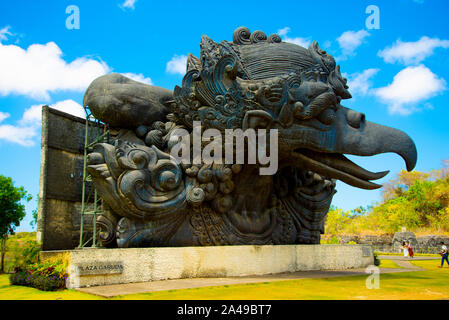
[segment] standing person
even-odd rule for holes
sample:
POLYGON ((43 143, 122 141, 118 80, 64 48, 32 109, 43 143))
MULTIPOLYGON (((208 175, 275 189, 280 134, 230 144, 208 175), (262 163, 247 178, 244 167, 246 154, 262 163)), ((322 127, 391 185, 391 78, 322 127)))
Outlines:
POLYGON ((405 241, 402 242, 402 247, 401 247, 403 251, 404 257, 407 257, 408 255, 408 246, 407 246, 405 241))
POLYGON ((408 253, 411 258, 415 257, 414 256, 414 253, 411 245, 411 241, 409 241, 408 244, 408 253))
POLYGON ((441 249, 440 254, 442 257, 441 264, 442 265, 438 267, 441 268, 442 268, 444 264, 444 262, 445 260, 449 267, 448 254, 448 249, 444 242, 441 242, 441 249))

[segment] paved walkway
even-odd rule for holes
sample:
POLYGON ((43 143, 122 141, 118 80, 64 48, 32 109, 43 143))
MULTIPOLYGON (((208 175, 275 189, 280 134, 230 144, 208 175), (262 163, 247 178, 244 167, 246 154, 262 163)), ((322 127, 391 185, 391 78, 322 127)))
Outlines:
POLYGON ((437 257, 417 256, 413 258, 401 256, 380 255, 377 257, 381 260, 392 260, 399 266, 403 268, 406 268, 411 271, 421 271, 426 269, 414 265, 410 263, 411 261, 428 260, 439 260, 441 259, 437 257))
POLYGON ((389 255, 379 255, 378 258, 382 260, 395 260, 395 263, 397 260, 408 261, 427 260, 439 260, 442 258, 440 257, 434 256, 436 257, 428 256, 415 256, 414 258, 406 257, 398 255, 397 256, 389 255))
POLYGON ((427 260, 439 260, 442 258, 438 257, 418 257, 416 256, 412 258, 401 256, 385 256, 379 255, 378 258, 382 260, 396 260, 408 261, 427 260))
POLYGON ((394 260, 394 264, 395 263, 399 266, 403 268, 411 269, 414 270, 418 271, 425 270, 425 269, 414 265, 410 263, 410 261, 401 260, 397 259, 398 260, 394 260))
MULTIPOLYGON (((367 275, 364 269, 349 269, 347 270, 306 271, 290 273, 275 274, 256 276, 217 278, 196 278, 182 279, 164 280, 147 282, 123 284, 99 286, 76 289, 79 291, 110 298, 119 295, 133 294, 149 292, 173 290, 204 287, 242 284, 268 282, 302 279, 338 277, 345 276, 367 275)), ((406 267, 402 269, 396 268, 380 268, 380 273, 391 273, 402 272, 419 271, 414 268, 406 267)))

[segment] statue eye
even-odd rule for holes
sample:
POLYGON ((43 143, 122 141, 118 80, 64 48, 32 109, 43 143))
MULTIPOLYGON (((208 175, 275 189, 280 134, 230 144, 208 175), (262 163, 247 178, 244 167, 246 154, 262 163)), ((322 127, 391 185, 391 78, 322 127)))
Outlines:
POLYGON ((323 124, 328 125, 332 124, 336 117, 336 112, 332 109, 328 108, 326 109, 318 115, 318 120, 323 123, 323 124))
POLYGON ((298 101, 296 103, 295 101, 293 108, 293 112, 296 117, 301 118, 304 110, 304 106, 302 102, 298 101))

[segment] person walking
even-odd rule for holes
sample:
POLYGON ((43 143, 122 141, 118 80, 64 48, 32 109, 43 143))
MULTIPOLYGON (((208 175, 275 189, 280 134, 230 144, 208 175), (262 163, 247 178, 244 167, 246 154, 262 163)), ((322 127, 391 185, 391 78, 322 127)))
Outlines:
POLYGON ((414 256, 414 254, 413 249, 411 245, 411 241, 409 241, 408 244, 408 254, 412 259, 414 256))
POLYGON ((402 244, 401 248, 402 248, 403 253, 404 257, 408 257, 408 246, 407 246, 405 241, 403 241, 402 244))
POLYGON ((441 268, 442 268, 444 264, 444 262, 445 260, 449 267, 448 254, 448 249, 444 242, 441 242, 441 249, 440 254, 442 257, 441 264, 442 265, 438 267, 441 268))

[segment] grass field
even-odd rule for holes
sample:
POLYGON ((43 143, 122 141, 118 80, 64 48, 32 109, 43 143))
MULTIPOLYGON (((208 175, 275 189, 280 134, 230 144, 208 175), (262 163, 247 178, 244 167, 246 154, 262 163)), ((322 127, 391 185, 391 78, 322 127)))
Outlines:
MULTIPOLYGON (((114 298, 120 300, 190 300, 215 299, 219 300, 260 299, 276 300, 301 299, 307 300, 320 299, 332 300, 337 299, 372 299, 385 300, 396 299, 400 300, 407 299, 449 299, 449 287, 447 283, 449 276, 449 267, 441 269, 436 267, 440 264, 438 260, 428 261, 412 261, 414 265, 425 268, 425 271, 393 273, 380 275, 380 289, 367 289, 365 283, 368 276, 352 276, 317 279, 306 279, 225 286, 185 289, 119 296, 114 298)), ((72 290, 66 290, 54 292, 44 292, 31 288, 9 285, 8 275, 0 275, 0 299, 7 300, 81 300, 104 299, 100 297, 72 290)), ((392 261, 382 260, 381 267, 398 267, 392 261)))
POLYGON ((52 292, 41 291, 37 289, 21 286, 11 286, 9 283, 9 275, 5 274, 0 275, 0 300, 97 300, 102 298, 100 297, 84 293, 69 289, 52 292))
POLYGON ((383 268, 403 268, 399 266, 392 260, 381 260, 381 264, 380 267, 383 268))
MULTIPOLYGON (((440 257, 440 255, 439 254, 423 253, 414 253, 415 256, 420 257, 418 256, 427 257, 440 257)), ((398 253, 382 252, 377 252, 375 253, 379 255, 390 256, 403 256, 403 254, 402 253, 398 253)))

